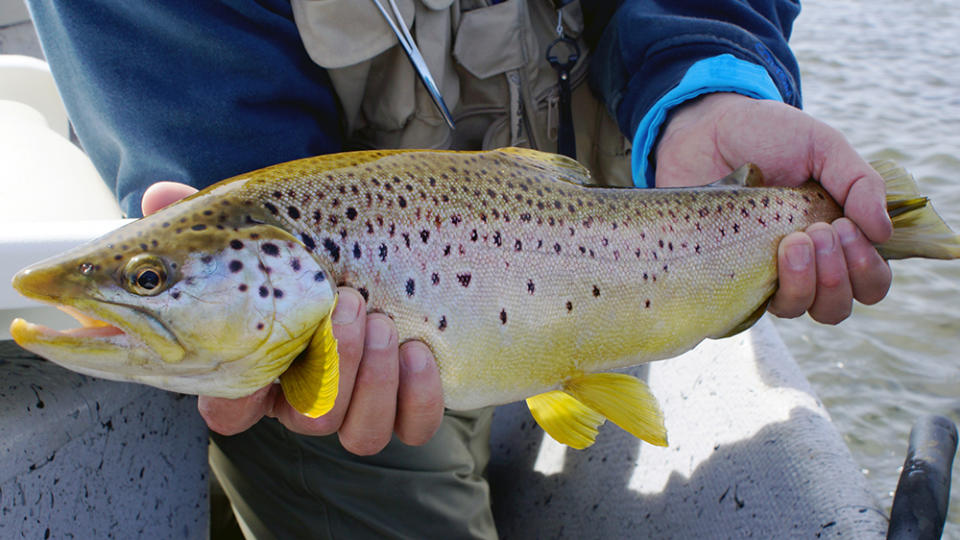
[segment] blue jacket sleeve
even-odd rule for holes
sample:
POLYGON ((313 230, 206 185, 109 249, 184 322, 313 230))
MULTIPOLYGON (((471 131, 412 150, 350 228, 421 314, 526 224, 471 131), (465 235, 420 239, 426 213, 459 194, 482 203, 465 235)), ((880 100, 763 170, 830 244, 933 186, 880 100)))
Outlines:
MULTIPOLYGON (((607 24, 594 49, 590 75, 592 87, 616 118, 623 133, 635 140, 646 140, 646 148, 634 148, 637 160, 646 163, 652 143, 649 137, 641 137, 637 129, 648 119, 644 127, 649 129, 651 111, 664 115, 664 98, 683 81, 692 67, 707 60, 723 57, 724 62, 710 62, 708 73, 721 76, 707 79, 715 88, 700 88, 694 95, 708 91, 736 91, 757 97, 775 97, 798 108, 801 104, 799 73, 796 61, 787 43, 793 22, 799 11, 799 2, 787 0, 714 1, 676 0, 659 2, 636 0, 625 0, 607 24), (718 70, 718 66, 733 66, 730 71, 718 70)), ((635 178, 638 185, 644 185, 644 178, 635 178)), ((653 139, 659 125, 653 122, 653 139)))
POLYGON ((340 150, 342 137, 338 107, 327 73, 309 59, 300 41, 288 0, 264 0, 257 2, 197 2, 190 0, 133 3, 120 0, 102 0, 94 4, 51 0, 28 0, 37 32, 81 144, 115 194, 127 216, 139 216, 141 195, 150 184, 162 180, 180 181, 201 188, 223 178, 282 161, 340 150))

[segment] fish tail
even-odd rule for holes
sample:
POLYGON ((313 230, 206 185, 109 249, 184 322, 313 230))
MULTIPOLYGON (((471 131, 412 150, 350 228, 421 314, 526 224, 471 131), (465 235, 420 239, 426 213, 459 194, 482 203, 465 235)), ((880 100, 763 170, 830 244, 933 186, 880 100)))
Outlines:
POLYGON ((936 259, 960 259, 960 238, 935 211, 929 199, 920 193, 917 183, 909 173, 892 161, 885 160, 870 163, 886 182, 887 200, 887 210, 893 224, 894 232, 889 240, 876 246, 881 256, 888 260, 916 257, 936 259))

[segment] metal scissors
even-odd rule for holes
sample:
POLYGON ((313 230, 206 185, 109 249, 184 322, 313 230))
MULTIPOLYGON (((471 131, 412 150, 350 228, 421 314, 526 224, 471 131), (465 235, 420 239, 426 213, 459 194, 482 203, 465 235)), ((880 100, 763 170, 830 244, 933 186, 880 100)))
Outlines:
POLYGON ((408 29, 394 0, 387 0, 396 19, 396 24, 379 0, 372 0, 386 20, 397 37, 403 49, 439 111, 450 129, 454 129, 454 121, 434 81, 427 65, 415 43, 408 29))

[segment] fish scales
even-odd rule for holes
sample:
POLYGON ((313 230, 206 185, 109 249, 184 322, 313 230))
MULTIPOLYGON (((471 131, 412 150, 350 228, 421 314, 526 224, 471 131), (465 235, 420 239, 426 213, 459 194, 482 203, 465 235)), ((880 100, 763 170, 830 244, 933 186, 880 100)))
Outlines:
POLYGON ((759 196, 744 189, 650 191, 592 188, 576 184, 587 180, 559 168, 544 167, 524 156, 494 152, 483 154, 422 152, 394 154, 329 169, 313 165, 307 174, 275 168, 252 177, 233 196, 263 207, 262 219, 270 219, 308 238, 336 282, 358 288, 367 296, 370 308, 390 314, 402 339, 421 339, 434 351, 443 377, 447 407, 462 408, 513 401, 558 385, 558 360, 568 365, 561 371, 595 371, 673 356, 695 345, 704 336, 721 336, 762 304, 776 285, 776 271, 772 264, 779 238, 814 222, 838 218, 840 209, 813 186, 800 190, 781 188, 759 196))
MULTIPOLYGON (((656 400, 641 380, 608 370, 675 356, 706 338, 735 334, 753 324, 777 286, 777 245, 788 233, 840 217, 842 211, 815 181, 796 188, 764 187, 756 169, 746 165, 726 180, 742 180, 745 186, 717 184, 701 188, 642 190, 589 187, 588 171, 571 159, 512 147, 489 152, 377 151, 327 155, 278 165, 228 179, 104 237, 19 272, 13 286, 27 296, 66 307, 84 327, 61 332, 15 319, 10 333, 23 347, 81 373, 149 384, 174 391, 232 398, 245 396, 278 379, 293 408, 314 418, 331 410, 339 390, 339 360, 330 317, 339 283, 358 288, 372 309, 390 315, 401 339, 424 341, 435 354, 447 408, 466 409, 526 399, 534 418, 554 438, 577 449, 591 445, 605 417, 651 444, 666 445, 666 430, 656 400)), ((960 240, 935 213, 907 173, 889 162, 875 167, 886 182, 894 236, 876 248, 884 258, 960 258, 960 240)))

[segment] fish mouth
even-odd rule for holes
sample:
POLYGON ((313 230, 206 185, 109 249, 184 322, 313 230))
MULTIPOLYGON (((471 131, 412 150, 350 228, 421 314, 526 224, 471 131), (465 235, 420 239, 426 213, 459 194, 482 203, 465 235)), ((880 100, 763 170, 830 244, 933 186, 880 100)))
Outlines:
POLYGON ((58 330, 39 324, 31 323, 21 318, 16 318, 11 325, 10 332, 15 341, 21 344, 40 341, 51 342, 61 339, 67 339, 71 340, 108 338, 126 334, 121 328, 86 314, 74 307, 65 305, 55 305, 56 308, 72 317, 80 323, 80 327, 63 330, 58 330))
POLYGON ((125 366, 137 370, 143 370, 152 364, 159 365, 179 362, 185 356, 185 350, 173 333, 159 320, 148 312, 133 307, 94 300, 84 302, 85 306, 59 304, 51 299, 43 299, 77 320, 79 327, 63 330, 59 330, 17 318, 11 323, 10 333, 15 342, 23 348, 70 369, 92 375, 113 379, 121 378, 125 366))

